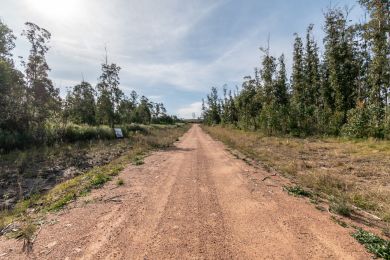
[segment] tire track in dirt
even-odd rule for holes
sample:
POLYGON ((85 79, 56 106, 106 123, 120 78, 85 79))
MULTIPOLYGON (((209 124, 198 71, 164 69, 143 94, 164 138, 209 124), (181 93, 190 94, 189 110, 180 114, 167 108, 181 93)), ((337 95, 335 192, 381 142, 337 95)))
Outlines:
POLYGON ((228 246, 225 242, 225 231, 222 213, 218 201, 213 183, 209 180, 207 172, 208 167, 206 162, 203 157, 204 153, 197 138, 191 138, 185 159, 186 165, 182 168, 181 174, 177 176, 176 181, 173 187, 155 236, 150 246, 149 252, 145 258, 149 259, 226 259, 231 258, 228 246))
POLYGON ((117 187, 114 181, 71 204, 69 209, 56 214, 49 214, 46 219, 53 224, 45 224, 34 245, 34 252, 28 256, 21 253, 21 241, 0 239, 0 253, 7 252, 6 259, 194 259, 368 259, 372 257, 349 235, 349 231, 331 221, 328 214, 317 210, 308 201, 290 196, 282 191, 282 185, 287 181, 277 175, 263 181, 264 177, 270 175, 264 171, 250 166, 228 153, 224 145, 204 133, 199 126, 194 125, 181 139, 174 148, 154 153, 145 160, 145 164, 140 166, 129 166, 118 176, 124 180, 125 185, 117 187), (120 198, 119 202, 108 200, 116 196, 120 198))

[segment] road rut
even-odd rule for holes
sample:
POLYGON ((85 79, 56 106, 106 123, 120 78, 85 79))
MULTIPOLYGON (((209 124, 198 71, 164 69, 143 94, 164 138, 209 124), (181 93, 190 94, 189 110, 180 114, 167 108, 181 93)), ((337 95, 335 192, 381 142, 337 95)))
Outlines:
POLYGON ((265 180, 270 174, 260 169, 252 167, 230 154, 224 145, 208 136, 198 125, 194 125, 171 149, 155 152, 145 159, 145 164, 140 166, 129 165, 120 175, 125 184, 119 187, 113 182, 70 205, 68 209, 58 214, 50 214, 42 229, 35 243, 33 252, 28 256, 21 253, 21 242, 0 238, 0 255, 5 253, 7 259, 204 259, 370 259, 370 255, 350 236, 349 231, 333 222, 327 213, 318 211, 306 200, 290 196, 283 191, 282 186, 286 180, 278 176, 271 176, 265 180))

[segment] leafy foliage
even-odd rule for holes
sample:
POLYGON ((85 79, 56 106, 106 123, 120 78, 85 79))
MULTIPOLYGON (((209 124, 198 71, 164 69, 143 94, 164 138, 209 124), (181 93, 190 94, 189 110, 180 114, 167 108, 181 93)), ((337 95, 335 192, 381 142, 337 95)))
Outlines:
POLYGON ((312 193, 308 191, 297 185, 298 186, 289 186, 285 187, 289 194, 296 196, 311 197, 312 195, 312 193))
POLYGON ((313 23, 308 26, 305 39, 295 33, 292 58, 293 58, 290 83, 287 78, 283 54, 278 61, 270 53, 270 47, 260 49, 263 53, 260 68, 256 68, 254 77, 246 76, 241 88, 228 97, 226 87, 224 87, 224 97, 219 99, 217 90, 214 86, 202 106, 204 123, 209 124, 230 124, 244 129, 261 130, 269 135, 290 134, 296 136, 323 135, 343 135, 358 138, 374 137, 379 138, 390 137, 389 114, 390 106, 388 94, 390 90, 390 23, 388 18, 390 6, 389 1, 361 0, 360 4, 366 9, 370 17, 366 23, 352 24, 348 17, 348 11, 333 7, 325 12, 324 33, 324 53, 320 57, 318 45, 313 35, 313 23))
POLYGON ((368 251, 376 255, 377 256, 382 258, 388 260, 390 259, 390 241, 387 241, 377 236, 372 233, 359 228, 352 236, 358 241, 366 247, 368 251))
POLYGON ((94 139, 106 139, 115 138, 112 128, 116 125, 136 123, 148 124, 152 123, 159 124, 174 124, 180 121, 177 117, 168 115, 163 103, 153 103, 143 95, 139 100, 137 92, 132 91, 129 98, 120 88, 120 67, 114 63, 108 63, 107 59, 101 67, 102 72, 96 87, 85 81, 69 89, 65 100, 61 99, 59 95, 59 89, 55 88, 48 74, 50 69, 45 57, 50 49, 48 45, 51 38, 51 33, 35 24, 30 22, 25 23, 26 28, 21 35, 26 37, 31 46, 27 61, 22 61, 21 67, 25 68, 24 73, 17 69, 12 58, 12 51, 15 46, 15 36, 10 28, 0 20, 0 152, 7 151, 17 148, 23 148, 33 145, 45 145, 63 141, 74 141, 94 139))

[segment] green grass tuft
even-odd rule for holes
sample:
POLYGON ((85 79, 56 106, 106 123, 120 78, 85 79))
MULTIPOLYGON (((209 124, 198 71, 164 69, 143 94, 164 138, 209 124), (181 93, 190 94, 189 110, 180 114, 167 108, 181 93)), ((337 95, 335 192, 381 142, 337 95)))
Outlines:
POLYGON ((308 191, 297 185, 295 186, 286 186, 285 188, 288 192, 290 195, 299 196, 308 197, 312 197, 312 193, 309 191, 308 191))
POLYGON ((56 201, 48 208, 50 212, 51 211, 57 211, 61 209, 70 202, 74 199, 75 199, 76 195, 73 193, 69 193, 71 194, 67 194, 62 198, 56 201))
POLYGON ((351 207, 345 200, 341 199, 342 200, 337 200, 330 203, 330 211, 331 211, 340 215, 348 217, 351 216, 352 212, 353 211, 351 207))
POLYGON ((134 158, 132 163, 137 166, 140 165, 144 164, 143 156, 137 156, 134 158))
POLYGON ((123 179, 118 179, 116 183, 119 187, 120 186, 124 185, 124 183, 123 179))
POLYGON ((91 180, 91 184, 95 187, 99 187, 103 185, 105 183, 110 180, 110 177, 103 173, 98 173, 98 174, 94 176, 91 180))

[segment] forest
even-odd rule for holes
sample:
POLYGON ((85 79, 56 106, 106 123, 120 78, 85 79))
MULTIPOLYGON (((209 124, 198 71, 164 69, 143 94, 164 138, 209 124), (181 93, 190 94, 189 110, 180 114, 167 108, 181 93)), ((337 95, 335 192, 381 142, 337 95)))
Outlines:
POLYGON ((254 76, 245 76, 241 88, 233 92, 224 87, 222 97, 218 93, 217 88, 213 87, 210 93, 202 103, 203 118, 206 124, 214 124, 231 125, 242 129, 259 130, 270 135, 278 135, 285 134, 302 137, 311 135, 346 136, 356 138, 365 138, 369 137, 390 139, 390 110, 389 101, 390 79, 390 1, 359 0, 358 2, 365 11, 366 17, 364 22, 354 23, 349 18, 350 8, 331 7, 324 12, 324 23, 322 27, 325 35, 323 39, 323 52, 320 54, 320 45, 313 35, 313 24, 308 25, 305 37, 294 33, 291 76, 287 75, 284 53, 279 57, 275 57, 270 54, 270 46, 260 49, 262 54, 260 68, 255 68, 254 76))
POLYGON ((178 121, 178 117, 168 115, 163 103, 154 103, 144 96, 140 96, 133 90, 128 96, 120 89, 120 66, 114 63, 108 63, 106 53, 106 59, 101 65, 101 74, 95 87, 83 80, 75 86, 69 88, 65 98, 61 98, 59 89, 55 87, 49 76, 50 68, 47 62, 46 56, 48 52, 51 33, 45 29, 27 21, 22 36, 26 38, 31 46, 27 60, 21 59, 19 70, 12 53, 15 46, 16 37, 12 30, 2 20, 0 22, 0 151, 6 151, 16 148, 23 148, 33 145, 43 145, 66 141, 115 138, 112 128, 115 125, 127 125, 132 123, 145 124, 172 124, 178 121))

